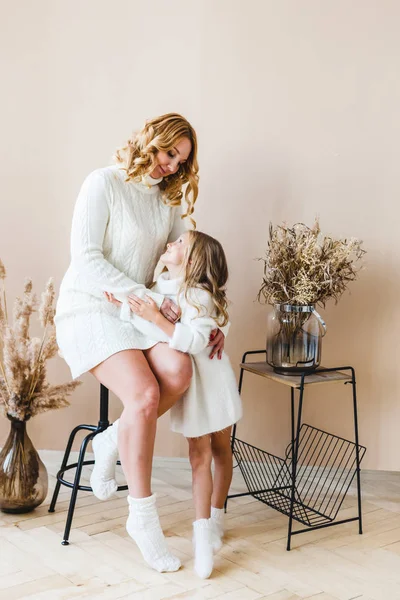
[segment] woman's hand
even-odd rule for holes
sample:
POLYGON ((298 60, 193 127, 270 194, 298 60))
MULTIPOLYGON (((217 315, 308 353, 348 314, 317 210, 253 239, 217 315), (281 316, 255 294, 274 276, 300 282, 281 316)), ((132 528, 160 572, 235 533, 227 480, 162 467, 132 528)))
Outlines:
POLYGON ((107 300, 111 303, 118 307, 121 306, 122 302, 118 301, 113 295, 113 294, 108 292, 104 292, 104 294, 107 300))
POLYGON ((165 318, 172 323, 176 323, 180 318, 181 312, 180 308, 169 298, 165 298, 161 306, 160 311, 165 318))
POLYGON ((212 347, 209 357, 211 360, 217 353, 218 359, 222 359, 222 353, 224 349, 225 341, 225 337, 223 333, 220 329, 214 329, 211 333, 209 342, 208 346, 212 347))
POLYGON ((144 300, 134 295, 128 295, 128 302, 132 312, 136 314, 146 320, 151 322, 155 322, 160 311, 155 301, 150 297, 146 295, 144 300))

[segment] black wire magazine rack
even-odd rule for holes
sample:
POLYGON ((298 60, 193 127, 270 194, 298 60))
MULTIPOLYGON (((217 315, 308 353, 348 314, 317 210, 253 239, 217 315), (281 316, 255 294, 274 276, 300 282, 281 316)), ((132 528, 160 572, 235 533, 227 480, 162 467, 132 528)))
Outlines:
MULTIPOLYGON (((354 443, 303 423, 300 429, 292 518, 309 527, 325 524, 334 521, 342 505, 343 501, 356 474, 356 452, 354 443)), ((255 498, 289 517, 291 513, 293 453, 292 444, 288 445, 285 458, 281 458, 236 438, 233 453, 248 489, 255 498)), ((359 446, 360 462, 366 451, 365 447, 359 446)))

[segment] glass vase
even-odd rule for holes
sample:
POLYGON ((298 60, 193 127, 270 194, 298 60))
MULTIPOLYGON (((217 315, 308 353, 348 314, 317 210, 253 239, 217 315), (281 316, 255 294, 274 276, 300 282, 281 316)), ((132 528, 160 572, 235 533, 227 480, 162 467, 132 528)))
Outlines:
POLYGON ((326 332, 326 325, 313 305, 302 305, 276 304, 268 319, 267 338, 267 361, 274 369, 278 373, 289 375, 299 373, 313 371, 320 365, 321 357, 322 338, 326 332))
POLYGON ((31 511, 42 503, 46 497, 48 488, 48 476, 47 471, 32 443, 26 431, 26 422, 13 419, 9 417, 11 424, 10 432, 0 454, 0 509, 7 513, 23 513, 31 511))

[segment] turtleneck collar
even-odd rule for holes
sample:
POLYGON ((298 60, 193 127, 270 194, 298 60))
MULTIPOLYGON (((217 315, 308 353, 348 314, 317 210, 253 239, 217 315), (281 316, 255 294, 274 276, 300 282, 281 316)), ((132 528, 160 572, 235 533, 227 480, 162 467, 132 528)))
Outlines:
POLYGON ((160 290, 160 293, 167 295, 168 294, 176 294, 178 291, 183 281, 183 277, 175 278, 170 280, 170 275, 168 271, 161 273, 157 279, 157 285, 160 290))
MULTIPOLYGON (((138 188, 142 192, 148 194, 152 194, 157 193, 158 189, 158 184, 162 182, 162 177, 157 179, 153 178, 149 175, 144 175, 140 181, 131 181, 131 184, 138 188)), ((116 170, 120 172, 126 177, 126 172, 125 168, 119 165, 113 165, 116 170)))
POLYGON ((149 194, 156 194, 158 190, 158 185, 162 180, 162 178, 156 179, 153 178, 149 175, 144 175, 140 181, 136 182, 132 181, 133 185, 137 187, 142 193, 149 194))
POLYGON ((153 187, 153 186, 157 185, 161 182, 163 178, 156 178, 158 179, 153 178, 149 175, 144 175, 142 178, 141 183, 145 186, 149 188, 153 187))

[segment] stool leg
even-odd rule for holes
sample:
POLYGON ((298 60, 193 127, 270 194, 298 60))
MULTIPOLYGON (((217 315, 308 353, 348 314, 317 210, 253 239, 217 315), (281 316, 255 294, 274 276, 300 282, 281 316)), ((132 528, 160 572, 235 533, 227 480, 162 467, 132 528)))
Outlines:
POLYGON ((69 545, 69 540, 68 542, 73 517, 77 496, 83 464, 87 447, 92 438, 94 434, 90 432, 90 434, 86 436, 82 442, 78 459, 72 491, 64 534, 63 538, 62 545, 69 545))
MULTIPOLYGON (((67 465, 71 450, 76 434, 81 430, 87 430, 87 426, 79 425, 73 429, 69 437, 69 438, 64 455, 61 466, 60 471, 62 471, 67 465)), ((61 484, 58 478, 58 473, 57 476, 57 480, 48 512, 54 512, 61 484)))
POLYGON ((108 412, 109 406, 109 391, 107 387, 102 384, 100 386, 100 413, 98 425, 98 428, 102 431, 108 428, 109 424, 108 412))

